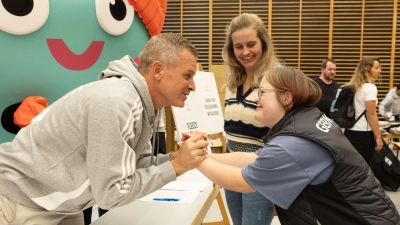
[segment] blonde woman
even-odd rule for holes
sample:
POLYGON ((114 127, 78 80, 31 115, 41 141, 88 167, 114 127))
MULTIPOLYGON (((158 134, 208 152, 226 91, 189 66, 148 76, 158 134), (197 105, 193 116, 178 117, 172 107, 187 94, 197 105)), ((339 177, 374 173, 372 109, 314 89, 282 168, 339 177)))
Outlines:
POLYGON ((359 62, 351 79, 346 85, 353 85, 355 90, 354 104, 355 112, 355 119, 365 111, 365 115, 361 117, 357 123, 351 128, 345 129, 344 134, 355 148, 369 165, 373 157, 374 150, 381 150, 383 146, 382 138, 379 129, 378 118, 376 110, 377 102, 377 89, 374 83, 376 79, 380 78, 381 70, 380 59, 376 57, 366 57, 359 62))
MULTIPOLYGON (((257 105, 255 101, 263 72, 275 66, 277 62, 272 41, 261 19, 255 14, 245 13, 233 19, 227 28, 227 33, 226 42, 222 52, 223 56, 224 62, 229 68, 229 75, 228 79, 225 99, 224 128, 226 133, 227 143, 227 152, 254 152, 263 146, 263 142, 262 137, 267 134, 268 128, 254 119, 253 115, 257 105)), ((227 189, 225 191, 228 208, 234 225, 263 225, 270 224, 273 218, 273 210, 272 203, 257 192, 243 194, 227 189)))

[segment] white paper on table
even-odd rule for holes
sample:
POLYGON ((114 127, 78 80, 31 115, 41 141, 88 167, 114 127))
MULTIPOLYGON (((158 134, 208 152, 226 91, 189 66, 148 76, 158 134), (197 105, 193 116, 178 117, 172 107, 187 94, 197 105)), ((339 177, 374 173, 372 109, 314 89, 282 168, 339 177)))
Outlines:
POLYGON ((138 200, 145 201, 157 202, 172 203, 176 204, 181 203, 185 203, 189 204, 191 203, 195 200, 199 193, 199 191, 194 190, 188 191, 168 190, 158 190, 138 200), (152 200, 155 198, 168 198, 179 199, 179 201, 160 201, 152 200))
POLYGON ((177 181, 171 181, 171 182, 165 185, 160 189, 163 190, 178 190, 195 191, 199 191, 201 192, 205 190, 205 189, 209 184, 210 183, 202 182, 195 182, 177 181))

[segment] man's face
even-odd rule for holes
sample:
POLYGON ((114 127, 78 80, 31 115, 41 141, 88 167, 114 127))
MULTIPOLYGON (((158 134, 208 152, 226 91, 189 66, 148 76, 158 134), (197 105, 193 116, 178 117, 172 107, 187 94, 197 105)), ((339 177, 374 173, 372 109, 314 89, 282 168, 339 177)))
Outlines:
POLYGON ((160 91, 163 97, 165 105, 169 106, 169 105, 177 107, 183 107, 184 103, 191 91, 195 91, 195 84, 193 78, 196 72, 196 58, 189 50, 185 49, 182 52, 179 62, 176 63, 176 66, 166 67, 165 66, 162 72, 163 74, 162 82, 163 80, 163 87, 160 91))
POLYGON ((327 62, 326 67, 327 68, 321 68, 322 72, 322 76, 328 81, 332 81, 334 78, 336 74, 336 64, 335 64, 331 62, 327 62))

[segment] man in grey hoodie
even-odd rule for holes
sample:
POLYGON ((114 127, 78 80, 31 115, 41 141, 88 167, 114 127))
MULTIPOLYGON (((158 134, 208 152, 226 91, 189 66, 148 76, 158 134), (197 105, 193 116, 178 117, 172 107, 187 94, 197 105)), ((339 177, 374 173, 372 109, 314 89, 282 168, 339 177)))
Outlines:
POLYGON ((379 105, 379 114, 383 116, 384 117, 386 121, 390 121, 393 122, 395 118, 394 119, 394 115, 400 116, 400 98, 399 100, 400 92, 400 84, 396 87, 392 88, 386 95, 385 97, 379 105))
POLYGON ((0 224, 83 224, 82 210, 97 204, 104 209, 126 205, 160 188, 188 170, 196 168, 206 158, 203 150, 209 143, 202 139, 202 134, 188 134, 178 151, 165 155, 158 155, 158 166, 151 165, 152 153, 150 139, 157 126, 160 116, 159 109, 166 106, 183 107, 187 96, 195 87, 193 77, 196 71, 197 50, 187 39, 175 34, 161 34, 150 39, 139 55, 140 63, 138 67, 129 56, 110 62, 109 67, 100 73, 99 80, 76 88, 48 107, 32 120, 28 126, 20 130, 14 140, 0 145, 0 224))

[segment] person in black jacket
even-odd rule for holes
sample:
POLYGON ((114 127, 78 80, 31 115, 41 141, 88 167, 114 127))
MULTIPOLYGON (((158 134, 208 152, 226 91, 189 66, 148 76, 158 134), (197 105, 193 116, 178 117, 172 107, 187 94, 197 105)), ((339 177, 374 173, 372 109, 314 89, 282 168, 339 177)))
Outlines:
POLYGON ((342 133, 340 127, 314 106, 321 97, 321 91, 316 82, 306 76, 300 70, 285 68, 270 69, 265 73, 260 85, 257 102, 258 106, 253 117, 271 129, 267 135, 265 146, 254 153, 240 152, 208 155, 198 168, 202 173, 215 183, 225 188, 245 193, 257 191, 274 203, 281 223, 292 225, 321 224, 326 225, 349 224, 400 224, 400 218, 397 210, 376 179, 368 165, 342 133))
POLYGON ((316 105, 317 108, 323 112, 326 116, 330 117, 330 112, 331 104, 334 98, 335 98, 336 92, 340 85, 335 81, 334 80, 336 73, 336 63, 334 59, 327 58, 322 62, 321 67, 321 75, 312 79, 320 86, 322 93, 321 99, 320 100, 316 105))

